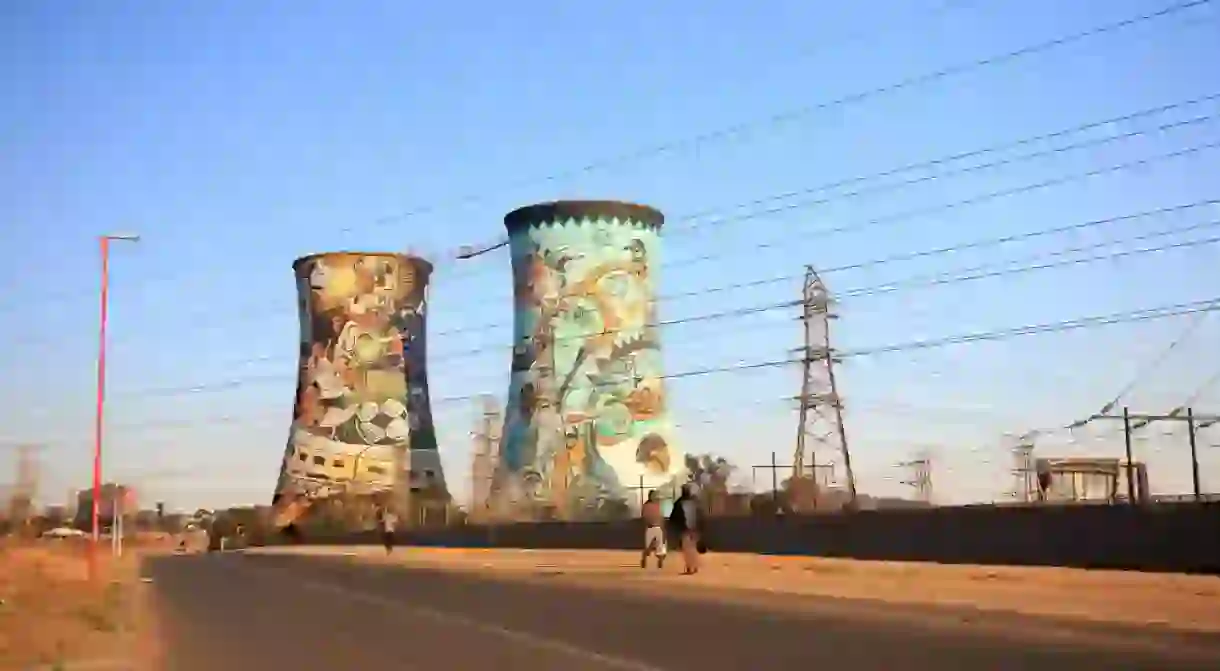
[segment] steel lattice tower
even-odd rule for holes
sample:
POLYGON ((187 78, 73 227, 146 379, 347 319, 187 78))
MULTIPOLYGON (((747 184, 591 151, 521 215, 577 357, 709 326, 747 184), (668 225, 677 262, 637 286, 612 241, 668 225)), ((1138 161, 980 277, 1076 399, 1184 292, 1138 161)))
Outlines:
POLYGON ((472 434, 473 452, 471 467, 471 513, 475 514, 490 507, 494 474, 499 448, 499 434, 503 420, 496 399, 490 395, 484 395, 475 400, 475 429, 472 434))
POLYGON ((798 351, 801 356, 803 374, 800 394, 797 398, 799 413, 793 468, 794 477, 811 477, 816 482, 820 481, 818 471, 828 466, 818 461, 819 455, 839 454, 842 460, 849 494, 849 505, 855 507, 857 499, 856 488, 842 411, 843 405, 838 392, 835 374, 836 355, 831 345, 830 323, 835 318, 832 299, 820 276, 811 266, 807 266, 802 293, 804 344, 798 351))
POLYGON ((933 499, 932 476, 932 456, 929 450, 921 450, 915 459, 900 463, 899 466, 908 469, 910 473, 910 479, 902 481, 901 484, 914 488, 916 500, 931 504, 933 499))
POLYGON ((1032 436, 1027 434, 1019 437, 1017 444, 1009 449, 1013 460, 1013 467, 1011 471, 1013 478, 1013 488, 1009 495, 1015 500, 1024 503, 1030 502, 1036 486, 1035 475, 1034 443, 1032 436))

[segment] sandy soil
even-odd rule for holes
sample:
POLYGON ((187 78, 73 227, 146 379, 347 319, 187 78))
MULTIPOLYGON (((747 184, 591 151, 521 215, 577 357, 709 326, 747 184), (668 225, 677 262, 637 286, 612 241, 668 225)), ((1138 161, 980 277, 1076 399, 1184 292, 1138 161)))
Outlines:
MULTIPOLYGON (((701 573, 693 577, 679 576, 680 558, 673 556, 663 572, 639 570, 636 553, 608 551, 553 551, 405 548, 388 559, 376 551, 360 550, 355 558, 360 561, 391 561, 512 578, 529 579, 543 576, 575 580, 592 587, 611 589, 673 589, 695 593, 780 593, 813 595, 899 604, 967 606, 983 610, 1068 618, 1103 623, 1151 625, 1186 631, 1220 632, 1220 581, 1219 577, 1041 567, 998 567, 723 554, 706 555, 701 573)), ((351 548, 329 550, 335 554, 352 553, 351 548)))
POLYGON ((72 668, 73 663, 86 662, 99 668, 134 658, 140 611, 138 559, 133 551, 121 559, 111 559, 107 554, 99 563, 99 581, 90 582, 84 542, 72 540, 48 541, 0 541, 0 669, 72 668))

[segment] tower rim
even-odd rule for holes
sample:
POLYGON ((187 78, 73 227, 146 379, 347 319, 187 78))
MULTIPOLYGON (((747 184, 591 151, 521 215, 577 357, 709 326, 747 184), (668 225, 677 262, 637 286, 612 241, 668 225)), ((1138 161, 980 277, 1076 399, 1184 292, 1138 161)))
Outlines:
POLYGON ((302 265, 310 261, 330 257, 354 256, 388 258, 392 258, 413 263, 426 273, 430 273, 434 268, 433 262, 414 254, 391 252, 374 252, 354 250, 337 250, 339 251, 316 252, 301 256, 294 260, 292 264, 293 269, 297 270, 302 265))
POLYGON ((615 218, 636 221, 658 229, 664 224, 665 218, 661 211, 651 206, 626 201, 608 200, 557 200, 531 204, 517 208, 505 215, 504 222, 507 233, 512 233, 539 223, 565 219, 582 219, 615 218))

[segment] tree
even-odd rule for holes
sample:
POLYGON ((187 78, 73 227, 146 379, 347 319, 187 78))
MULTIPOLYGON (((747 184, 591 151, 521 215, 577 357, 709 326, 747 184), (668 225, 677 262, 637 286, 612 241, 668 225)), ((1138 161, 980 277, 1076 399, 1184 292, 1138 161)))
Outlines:
POLYGON ((785 479, 782 484, 782 493, 791 512, 808 512, 817 509, 823 502, 825 495, 821 488, 813 478, 806 476, 785 479))
POLYGON ((728 482, 733 473, 738 469, 726 459, 709 454, 687 455, 685 459, 689 480, 697 485, 703 504, 711 515, 725 515, 731 497, 728 482))
POLYGON ((684 458, 690 481, 698 485, 701 490, 718 493, 728 493, 728 480, 738 468, 726 459, 709 454, 694 455, 690 453, 684 458))
POLYGON ((204 508, 201 508, 196 510, 190 519, 190 523, 202 528, 207 526, 212 520, 214 513, 204 508))

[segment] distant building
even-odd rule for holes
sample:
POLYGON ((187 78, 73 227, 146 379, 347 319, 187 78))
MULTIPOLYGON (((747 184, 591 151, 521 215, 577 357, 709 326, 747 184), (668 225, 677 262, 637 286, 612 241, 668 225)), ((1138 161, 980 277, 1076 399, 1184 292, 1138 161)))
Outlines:
POLYGON ((1064 457, 1060 458, 1040 458, 1035 461, 1035 470, 1038 476, 1032 479, 1030 485, 1034 488, 1027 500, 1057 503, 1086 502, 1109 502, 1124 501, 1128 500, 1127 473, 1131 471, 1134 478, 1136 502, 1149 501, 1148 475, 1146 465, 1141 462, 1134 462, 1129 470, 1125 460, 1113 458, 1064 457), (1042 481, 1047 485, 1044 492, 1041 485, 1042 481))
MULTIPOLYGON (((101 495, 99 501, 99 525, 106 528, 112 524, 116 508, 122 511, 133 513, 138 510, 138 503, 134 489, 128 486, 115 483, 104 483, 101 488, 101 495)), ((73 518, 73 526, 79 529, 89 530, 92 526, 93 489, 83 489, 77 494, 75 514, 73 518)))

